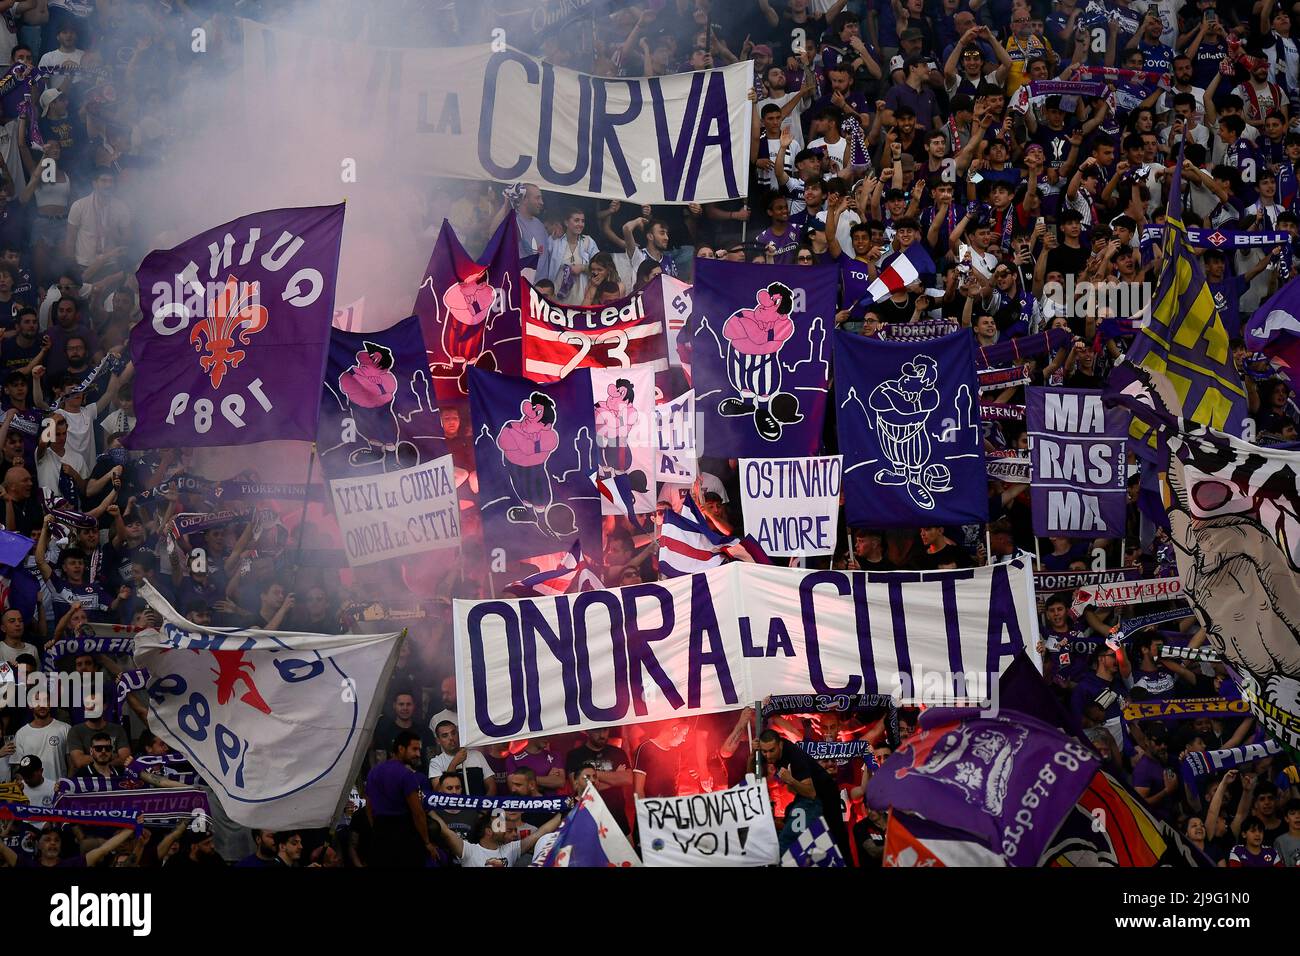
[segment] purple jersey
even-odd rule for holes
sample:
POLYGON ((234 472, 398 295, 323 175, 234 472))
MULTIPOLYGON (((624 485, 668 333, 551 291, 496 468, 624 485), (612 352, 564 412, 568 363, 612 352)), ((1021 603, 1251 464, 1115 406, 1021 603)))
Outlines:
POLYGON ((775 246, 775 252, 772 259, 773 264, 787 265, 793 264, 799 243, 799 230, 787 223, 784 233, 778 234, 770 227, 760 232, 756 238, 757 243, 760 248, 766 248, 769 243, 775 246))
POLYGON ((367 777, 366 794, 374 815, 395 817, 410 814, 407 799, 408 795, 421 789, 421 778, 412 769, 396 759, 389 759, 373 767, 367 777))

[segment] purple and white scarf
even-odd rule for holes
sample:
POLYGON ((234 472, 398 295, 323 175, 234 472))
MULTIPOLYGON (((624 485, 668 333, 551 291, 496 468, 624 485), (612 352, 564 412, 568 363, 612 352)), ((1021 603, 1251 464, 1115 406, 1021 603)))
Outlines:
POLYGON ((1237 747, 1199 752, 1187 752, 1182 761, 1182 771, 1184 780, 1192 780, 1214 774, 1280 754, 1282 750, 1281 745, 1272 739, 1267 739, 1262 742, 1249 744, 1237 747))
POLYGON ((424 796, 425 807, 430 810, 451 810, 506 811, 560 813, 566 812, 571 808, 573 801, 570 797, 469 796, 457 794, 435 793, 424 796))

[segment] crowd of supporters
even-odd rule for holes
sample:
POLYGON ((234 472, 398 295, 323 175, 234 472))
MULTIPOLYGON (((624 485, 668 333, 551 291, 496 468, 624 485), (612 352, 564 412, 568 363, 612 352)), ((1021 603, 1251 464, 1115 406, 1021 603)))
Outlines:
MULTIPOLYGON (((303 545, 298 503, 276 503, 191 535, 176 532, 174 518, 219 510, 210 490, 170 480, 196 473, 191 450, 125 450, 134 419, 127 333, 142 313, 132 273, 159 236, 121 196, 148 183, 180 130, 162 121, 159 62, 180 77, 203 72, 189 63, 189 32, 200 24, 223 36, 221 3, 179 0, 0 0, 0 66, 50 67, 38 94, 0 121, 0 440, 4 528, 35 541, 23 571, 40 586, 34 598, 8 578, 0 655, 21 681, 43 667, 106 675, 102 714, 41 704, 0 709, 1 754, 30 802, 50 802, 60 777, 122 774, 136 756, 165 753, 137 693, 118 706, 112 680, 130 661, 103 653, 48 660, 45 649, 64 638, 158 625, 138 591, 146 580, 194 623, 322 632, 410 627, 368 761, 344 814, 331 830, 247 834, 219 817, 202 833, 181 825, 109 837, 79 828, 41 832, 1 823, 0 863, 31 864, 362 866, 396 862, 522 866, 558 818, 456 811, 405 823, 412 788, 469 794, 566 795, 591 779, 620 823, 631 832, 633 795, 686 794, 734 786, 764 747, 779 818, 799 799, 843 823, 857 864, 879 865, 885 820, 863 803, 872 760, 814 762, 780 741, 871 739, 876 763, 891 749, 880 715, 828 714, 769 717, 764 744, 752 710, 468 750, 458 740, 449 600, 493 593, 481 541, 468 541, 464 562, 414 577, 392 563, 355 571, 303 545)), ((1270 0, 1058 0, 673 0, 600 6, 584 25, 543 39, 540 54, 553 63, 606 76, 662 75, 754 61, 748 198, 728 202, 653 207, 545 193, 533 184, 429 182, 425 212, 431 235, 445 216, 473 252, 512 208, 519 215, 521 252, 537 255, 540 288, 570 305, 614 301, 662 273, 690 282, 696 258, 840 266, 839 328, 873 337, 887 324, 952 318, 985 346, 1056 327, 1072 338, 1028 367, 1030 384, 1100 388, 1133 332, 1122 322, 1148 308, 1162 251, 1143 231, 1164 221, 1173 165, 1182 155, 1183 222, 1212 229, 1297 234, 1295 201, 1300 150, 1300 47, 1292 36, 1293 7, 1270 0), (884 258, 915 243, 929 252, 937 273, 872 305, 865 292, 884 258), (1034 93, 1035 82, 1096 82, 1093 92, 1034 93)), ((1193 617, 1111 647, 1131 608, 1088 608, 1073 616, 1070 595, 1041 595, 1044 672, 1114 774, 1214 860, 1226 865, 1300 865, 1300 788, 1285 756, 1185 782, 1177 770, 1186 752, 1234 747, 1256 739, 1251 717, 1124 723, 1124 702, 1219 695, 1222 666, 1161 656, 1162 645, 1205 642, 1193 617)), ((881 571, 973 567, 1029 551, 1045 572, 1137 566, 1142 577, 1177 574, 1171 544, 1140 508, 1134 470, 1124 539, 1033 538, 1028 486, 988 480, 989 525, 885 530, 842 527, 833 567, 881 571)), ((1287 384, 1241 344, 1242 324, 1295 271, 1295 244, 1203 250, 1204 268, 1250 400, 1249 439, 1262 443, 1294 442, 1300 414, 1287 384)), ((341 18, 339 30, 369 42, 484 43, 495 6, 404 4, 388 20, 374 10, 341 18)), ((688 489, 720 532, 743 534, 736 463, 704 450, 693 489, 660 486, 659 509, 678 508, 688 489)), ((654 537, 607 517, 602 578, 608 587, 657 578, 654 537)), ((456 463, 473 472, 468 409, 445 408, 442 421, 456 463)), ((1024 422, 985 422, 988 451, 1025 447, 1024 422)), ((292 4, 248 3, 236 12, 292 26, 292 4)), ((1022 384, 984 398, 1023 405, 1022 384)), ((474 529, 472 481, 462 487, 467 530, 474 529)))

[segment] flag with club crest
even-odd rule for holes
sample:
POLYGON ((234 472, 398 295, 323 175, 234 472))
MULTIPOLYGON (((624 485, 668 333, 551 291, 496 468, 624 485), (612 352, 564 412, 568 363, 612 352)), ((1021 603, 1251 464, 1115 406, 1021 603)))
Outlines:
POLYGON ((140 588, 140 595, 163 620, 162 626, 135 634, 134 665, 149 672, 147 692, 150 726, 169 746, 185 755, 231 820, 242 826, 273 830, 333 825, 371 744, 383 706, 383 697, 404 633, 330 635, 257 629, 214 629, 186 620, 146 581, 140 588))
POLYGON ((330 335, 345 206, 338 206, 277 209, 247 215, 197 235, 170 249, 148 253, 136 274, 145 318, 130 330, 130 353, 135 366, 134 393, 136 424, 125 443, 129 449, 237 445, 281 439, 315 441, 322 381, 330 335))
POLYGON ((546 867, 634 867, 642 865, 634 849, 616 822, 596 787, 591 783, 561 825, 542 862, 534 864, 546 867))

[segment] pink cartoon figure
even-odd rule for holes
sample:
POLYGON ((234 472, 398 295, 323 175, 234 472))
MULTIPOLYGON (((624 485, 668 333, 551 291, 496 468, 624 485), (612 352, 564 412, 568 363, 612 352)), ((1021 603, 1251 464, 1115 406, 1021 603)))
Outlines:
POLYGON ((390 349, 375 342, 365 341, 355 356, 353 365, 341 374, 338 381, 340 390, 350 403, 353 422, 359 440, 366 443, 351 452, 349 462, 357 467, 391 459, 396 467, 407 467, 416 463, 414 444, 400 441, 399 425, 394 406, 399 381, 393 372, 394 358, 390 349))
POLYGON ((717 412, 726 418, 753 415, 757 432, 765 440, 774 441, 780 438, 784 425, 802 421, 797 396, 781 391, 780 349, 794 334, 794 324, 790 316, 793 309, 792 290, 783 283, 775 282, 757 293, 755 307, 734 312, 723 325, 723 336, 727 341, 727 374, 729 382, 740 396, 722 399, 717 412))
POLYGON ((493 353, 483 348, 486 321, 491 317, 495 307, 496 291, 489 283, 486 268, 482 268, 461 279, 447 288, 441 297, 444 309, 442 343, 449 360, 449 364, 432 366, 432 373, 439 378, 459 378, 461 393, 468 394, 466 369, 472 365, 493 372, 497 367, 493 353))
POLYGON ((537 525, 539 529, 556 536, 574 533, 575 527, 572 509, 566 505, 554 503, 554 496, 547 464, 550 455, 558 448, 559 436, 555 428, 556 414, 554 400, 538 390, 520 404, 520 418, 506 423, 499 432, 496 443, 502 454, 504 466, 519 504, 509 508, 506 513, 507 520, 514 523, 537 525))
POLYGON ((619 378, 608 385, 606 398, 594 406, 596 427, 595 442, 599 451, 601 463, 607 474, 628 474, 633 491, 644 492, 648 487, 648 479, 643 471, 631 471, 633 460, 629 440, 630 433, 637 424, 638 416, 634 403, 635 399, 634 387, 628 379, 619 378))

